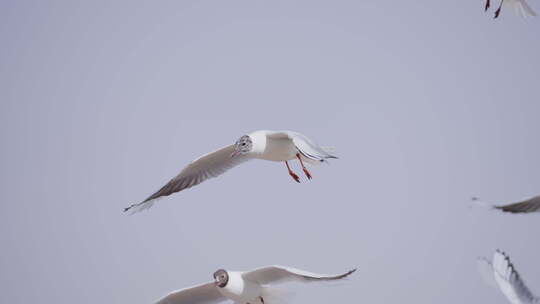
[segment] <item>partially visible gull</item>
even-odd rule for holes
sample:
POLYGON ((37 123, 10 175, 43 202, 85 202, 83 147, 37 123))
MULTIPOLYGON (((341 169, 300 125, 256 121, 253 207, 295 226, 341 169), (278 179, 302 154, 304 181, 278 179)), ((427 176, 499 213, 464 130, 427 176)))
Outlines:
MULTIPOLYGON (((516 13, 516 14, 520 15, 524 17, 531 16, 536 16, 536 12, 529 6, 525 0, 501 0, 499 6, 495 12, 494 18, 498 18, 500 14, 502 7, 505 6, 503 7, 513 8, 516 13)), ((485 9, 486 12, 489 9, 490 5, 490 0, 486 0, 485 9)))
POLYGON ((511 262, 509 256, 498 249, 494 254, 492 261, 491 261, 486 258, 481 258, 478 260, 480 268, 484 269, 483 276, 487 283, 493 286, 497 286, 508 300, 511 304, 536 304, 540 303, 540 299, 531 292, 511 262), (491 277, 488 271, 486 274, 485 270, 491 270, 491 277))
POLYGON ((294 281, 299 282, 312 282, 338 280, 346 277, 353 273, 356 269, 351 270, 345 273, 337 275, 327 275, 317 274, 289 267, 277 266, 269 266, 245 272, 233 271, 229 271, 221 269, 216 271, 213 276, 215 281, 175 291, 159 300, 156 304, 209 304, 218 303, 230 300, 238 304, 273 304, 273 299, 280 298, 281 290, 268 286, 270 285, 294 281))
POLYGON ((521 201, 508 204, 498 205, 488 203, 481 201, 478 197, 474 197, 471 199, 477 203, 477 204, 505 212, 514 213, 527 213, 540 212, 540 196, 537 196, 521 201))

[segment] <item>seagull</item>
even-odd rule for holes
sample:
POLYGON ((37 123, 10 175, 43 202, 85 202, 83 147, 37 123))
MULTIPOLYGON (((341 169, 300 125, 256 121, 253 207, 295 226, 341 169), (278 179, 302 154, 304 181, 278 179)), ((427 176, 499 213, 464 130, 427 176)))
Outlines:
MULTIPOLYGON (((498 18, 500 14, 502 6, 514 8, 515 12, 520 15, 524 17, 531 16, 536 16, 536 12, 529 6, 525 0, 501 0, 499 6, 495 12, 494 18, 498 18)), ((485 9, 486 12, 489 9, 490 5, 490 0, 486 0, 485 9)))
POLYGON ((540 212, 540 196, 536 196, 529 199, 517 202, 504 205, 495 205, 483 202, 477 197, 473 197, 472 200, 477 202, 479 204, 485 206, 505 212, 514 213, 527 213, 540 212))
POLYGON ((337 158, 305 136, 299 133, 291 131, 279 131, 259 130, 239 138, 235 143, 199 157, 186 166, 180 173, 159 190, 140 203, 133 204, 123 210, 134 213, 151 207, 156 199, 184 190, 200 183, 210 178, 217 177, 233 167, 252 159, 260 159, 285 163, 289 174, 296 182, 300 183, 300 177, 291 170, 288 161, 298 159, 304 173, 308 179, 312 179, 312 175, 306 168, 305 163, 314 164, 321 163, 333 158, 337 158))
POLYGON ((278 290, 267 285, 294 281, 299 282, 306 282, 327 281, 343 279, 356 271, 356 268, 345 273, 337 275, 323 275, 283 266, 268 266, 245 272, 218 269, 213 275, 215 281, 175 291, 160 299, 156 304, 205 304, 216 303, 231 300, 237 304, 271 304, 272 300, 278 296, 278 290))
POLYGON ((534 295, 525 284, 511 262, 509 256, 500 250, 496 250, 491 263, 487 258, 479 258, 479 265, 482 269, 491 271, 492 275, 488 275, 488 272, 483 272, 484 277, 491 286, 498 287, 511 304, 536 304, 540 303, 540 298, 534 295))

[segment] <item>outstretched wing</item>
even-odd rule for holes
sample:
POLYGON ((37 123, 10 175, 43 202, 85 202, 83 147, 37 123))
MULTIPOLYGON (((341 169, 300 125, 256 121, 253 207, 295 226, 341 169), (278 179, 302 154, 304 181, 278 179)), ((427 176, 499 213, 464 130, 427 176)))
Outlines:
POLYGON ((209 304, 218 303, 226 300, 217 289, 214 283, 208 283, 206 284, 200 285, 175 291, 166 296, 159 300, 156 304, 209 304))
POLYGON ((191 187, 211 178, 219 176, 231 168, 250 159, 250 158, 244 155, 231 156, 235 150, 234 145, 230 145, 202 156, 192 162, 158 191, 140 203, 134 204, 124 209, 124 211, 131 211, 134 213, 151 207, 155 200, 161 197, 167 196, 191 187))
POLYGON ((509 256, 499 250, 497 250, 494 255, 492 264, 494 272, 495 279, 500 289, 507 298, 512 304, 525 304, 540 303, 540 300, 533 294, 531 292, 525 284, 511 262, 509 256))
POLYGON ((244 279, 264 285, 267 284, 274 284, 292 281, 304 282, 323 281, 338 280, 346 277, 356 271, 356 268, 345 273, 336 275, 326 275, 313 273, 289 267, 279 266, 269 266, 261 268, 255 270, 243 273, 244 279))

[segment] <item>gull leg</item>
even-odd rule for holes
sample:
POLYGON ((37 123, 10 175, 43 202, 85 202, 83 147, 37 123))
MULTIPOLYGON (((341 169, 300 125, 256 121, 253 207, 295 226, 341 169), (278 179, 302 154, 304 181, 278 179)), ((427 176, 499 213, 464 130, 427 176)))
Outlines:
POLYGON ((490 6, 490 0, 486 0, 485 9, 486 12, 489 8, 490 6))
POLYGON ((498 8, 495 12, 495 14, 494 19, 498 18, 500 14, 501 10, 504 0, 501 0, 500 4, 498 8))
POLYGON ((287 161, 285 161, 285 163, 287 167, 289 174, 296 182, 300 183, 300 179, 299 179, 298 175, 297 175, 291 170, 287 161))
POLYGON ((263 297, 261 297, 263 296, 259 297, 261 301, 262 304, 265 304, 263 297))
POLYGON ((310 173, 304 165, 300 155, 301 154, 297 153, 296 156, 299 160, 301 164, 303 170, 305 174, 308 179, 312 179, 312 177, 310 173))

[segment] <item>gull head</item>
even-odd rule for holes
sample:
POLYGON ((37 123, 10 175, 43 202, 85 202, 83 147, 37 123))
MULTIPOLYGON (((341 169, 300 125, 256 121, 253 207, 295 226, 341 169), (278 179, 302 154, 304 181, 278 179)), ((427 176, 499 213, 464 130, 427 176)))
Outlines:
POLYGON ((220 269, 213 274, 214 278, 214 284, 218 287, 222 288, 226 286, 228 282, 229 278, 229 276, 226 270, 220 269))
POLYGON ((245 135, 236 141, 235 146, 235 150, 231 155, 231 157, 236 157, 236 156, 245 154, 249 153, 252 149, 253 145, 252 140, 249 135, 245 135))

